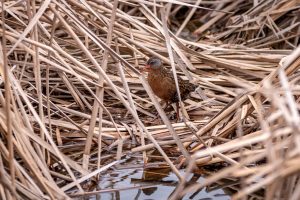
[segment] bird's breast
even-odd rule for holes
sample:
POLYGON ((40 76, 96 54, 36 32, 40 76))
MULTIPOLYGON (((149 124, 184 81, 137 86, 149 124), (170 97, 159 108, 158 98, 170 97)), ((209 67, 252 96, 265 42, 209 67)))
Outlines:
POLYGON ((160 74, 155 74, 149 73, 148 76, 148 82, 155 95, 165 101, 170 101, 172 98, 174 91, 173 83, 170 82, 168 78, 160 74))

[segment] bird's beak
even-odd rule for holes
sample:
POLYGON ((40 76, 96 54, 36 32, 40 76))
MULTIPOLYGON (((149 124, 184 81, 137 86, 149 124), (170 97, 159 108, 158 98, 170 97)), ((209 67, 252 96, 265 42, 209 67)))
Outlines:
POLYGON ((150 69, 150 65, 145 65, 145 66, 142 71, 145 72, 143 71, 148 72, 149 72, 151 68, 150 69))

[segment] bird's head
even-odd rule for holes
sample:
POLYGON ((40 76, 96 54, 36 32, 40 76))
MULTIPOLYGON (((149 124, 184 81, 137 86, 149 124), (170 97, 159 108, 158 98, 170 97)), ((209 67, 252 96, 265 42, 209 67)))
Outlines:
POLYGON ((156 70, 161 68, 162 66, 162 62, 159 58, 155 57, 151 57, 147 62, 145 67, 143 71, 147 71, 148 72, 152 70, 156 70))

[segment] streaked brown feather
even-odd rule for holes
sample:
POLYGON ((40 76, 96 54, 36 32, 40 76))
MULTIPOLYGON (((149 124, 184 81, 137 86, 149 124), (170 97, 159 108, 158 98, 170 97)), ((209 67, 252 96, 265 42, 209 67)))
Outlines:
MULTIPOLYGON (((148 82, 153 91, 158 97, 167 102, 175 103, 179 101, 179 99, 177 93, 174 79, 172 73, 162 66, 160 68, 156 69, 151 69, 148 74, 148 82)), ((180 93, 182 101, 183 101, 189 97, 190 92, 194 91, 197 87, 195 85, 183 80, 179 77, 178 76, 178 81, 180 93)))

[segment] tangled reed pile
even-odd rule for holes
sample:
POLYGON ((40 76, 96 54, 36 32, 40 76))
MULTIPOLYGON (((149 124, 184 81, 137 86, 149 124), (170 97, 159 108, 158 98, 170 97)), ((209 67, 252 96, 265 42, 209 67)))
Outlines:
POLYGON ((101 177, 101 173, 134 154, 143 158, 145 165, 159 161, 160 165, 168 165, 181 181, 177 189, 170 198, 177 199, 189 192, 195 191, 224 178, 234 178, 241 182, 239 190, 233 195, 233 199, 249 198, 282 199, 299 199, 300 193, 299 171, 300 149, 299 83, 300 51, 299 45, 300 25, 300 0, 238 0, 216 1, 186 0, 182 1, 154 0, 149 1, 139 0, 83 0, 7 1, 2 0, 1 5, 0 109, 0 199, 67 199, 84 193, 83 183, 94 177, 101 177), (181 112, 183 123, 172 120, 149 88, 145 77, 139 70, 150 56, 160 57, 166 66, 175 66, 179 76, 200 86, 190 99, 182 103, 181 112), (207 177, 205 183, 188 185, 188 174, 197 166, 211 166, 221 162, 225 167, 207 177), (150 161, 153 150, 160 152, 155 161, 150 161), (263 189, 264 197, 255 197, 255 192, 263 189), (186 169, 186 175, 179 172, 179 167, 186 169))

